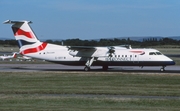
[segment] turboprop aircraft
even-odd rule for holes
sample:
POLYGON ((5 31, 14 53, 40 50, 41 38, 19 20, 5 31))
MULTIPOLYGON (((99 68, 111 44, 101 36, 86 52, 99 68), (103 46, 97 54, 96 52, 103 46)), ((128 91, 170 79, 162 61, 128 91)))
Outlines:
POLYGON ((14 21, 8 20, 3 23, 8 24, 12 24, 12 28, 15 38, 18 42, 19 47, 20 49, 20 53, 23 55, 34 58, 41 59, 51 62, 56 63, 67 65, 84 66, 85 66, 84 70, 86 71, 90 70, 91 65, 92 66, 102 66, 103 70, 107 70, 109 65, 110 66, 142 66, 140 67, 149 66, 162 66, 161 71, 164 71, 166 66, 171 65, 175 65, 175 62, 171 59, 164 55, 162 53, 155 49, 134 49, 125 47, 117 46, 106 47, 102 47, 74 46, 67 46, 57 45, 39 41, 31 28, 29 24, 33 22, 29 21, 14 21))

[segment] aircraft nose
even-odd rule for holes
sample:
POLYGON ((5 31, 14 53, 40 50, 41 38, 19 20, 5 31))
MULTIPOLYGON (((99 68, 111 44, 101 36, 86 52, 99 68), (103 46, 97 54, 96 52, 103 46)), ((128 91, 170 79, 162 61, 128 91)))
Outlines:
POLYGON ((172 61, 171 60, 170 65, 175 65, 175 63, 176 62, 172 61))
POLYGON ((175 61, 170 58, 166 56, 168 58, 166 58, 168 66, 169 65, 175 65, 175 61))
POLYGON ((175 63, 172 59, 171 61, 168 61, 168 65, 175 65, 175 63))

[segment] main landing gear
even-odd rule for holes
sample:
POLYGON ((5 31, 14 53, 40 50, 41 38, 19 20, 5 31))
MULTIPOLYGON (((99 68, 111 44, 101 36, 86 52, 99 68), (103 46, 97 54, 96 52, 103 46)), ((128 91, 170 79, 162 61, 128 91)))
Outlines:
POLYGON ((102 68, 105 72, 106 71, 108 70, 108 66, 107 65, 103 65, 102 68))
POLYGON ((86 63, 85 66, 84 71, 89 71, 90 70, 90 66, 91 66, 94 60, 94 57, 90 58, 89 58, 86 63))
MULTIPOLYGON (((108 70, 108 66, 102 66, 103 71, 107 71, 108 70)), ((84 71, 89 71, 90 69, 90 67, 86 66, 84 67, 84 71)))
POLYGON ((84 71, 89 71, 90 69, 90 67, 86 66, 84 67, 84 71))
MULTIPOLYGON (((91 66, 95 58, 96 61, 96 58, 92 57, 93 58, 89 58, 86 63, 84 69, 84 71, 89 71, 90 70, 90 66, 91 66)), ((107 65, 104 65, 102 66, 103 70, 106 70, 104 71, 108 70, 108 66, 107 65)))

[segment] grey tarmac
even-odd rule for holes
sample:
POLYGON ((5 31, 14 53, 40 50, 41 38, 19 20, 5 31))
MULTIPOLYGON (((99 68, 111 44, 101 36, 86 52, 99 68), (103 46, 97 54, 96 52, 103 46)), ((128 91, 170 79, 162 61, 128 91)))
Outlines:
MULTIPOLYGON (((0 72, 21 72, 44 71, 84 71, 84 66, 69 66, 58 64, 0 64, 0 72)), ((151 72, 162 73, 160 70, 161 66, 148 67, 144 67, 132 66, 110 66, 108 70, 106 71, 111 72, 151 72)), ((165 67, 165 71, 163 73, 180 73, 180 66, 175 65, 173 66, 169 66, 165 67)), ((90 71, 103 71, 101 66, 92 66, 90 71)))

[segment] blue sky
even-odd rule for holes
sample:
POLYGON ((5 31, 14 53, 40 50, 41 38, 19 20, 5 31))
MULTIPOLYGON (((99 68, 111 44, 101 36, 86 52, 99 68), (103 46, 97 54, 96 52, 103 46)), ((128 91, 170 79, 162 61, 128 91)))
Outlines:
MULTIPOLYGON (((72 38, 87 39, 112 38, 119 37, 131 37, 154 36, 161 36, 165 37, 170 36, 180 36, 180 0, 0 0, 0 20, 2 24, 6 19, 15 20, 30 20, 34 23, 31 26, 39 39, 74 39, 72 38)), ((12 31, 9 25, 0 24, 0 38, 14 38, 12 31)))

